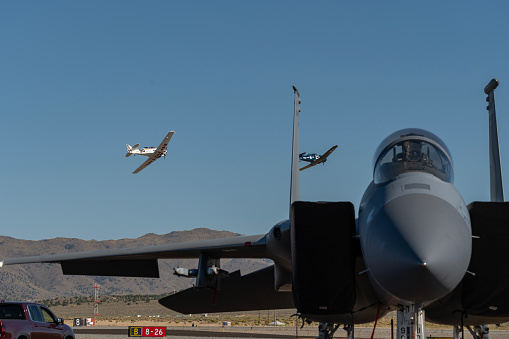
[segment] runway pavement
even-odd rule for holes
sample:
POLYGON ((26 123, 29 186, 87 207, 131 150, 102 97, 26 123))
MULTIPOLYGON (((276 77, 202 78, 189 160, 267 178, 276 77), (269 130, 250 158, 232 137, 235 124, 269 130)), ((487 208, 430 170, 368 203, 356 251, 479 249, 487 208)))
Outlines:
MULTIPOLYGON (((198 338, 208 337, 221 338, 263 338, 286 339, 295 338, 295 334, 291 335, 284 334, 270 333, 233 332, 227 330, 226 332, 205 330, 181 329, 173 329, 167 328, 166 337, 180 337, 191 338, 189 337, 198 338)), ((128 328, 78 328, 74 330, 77 338, 81 338, 81 334, 88 338, 91 335, 105 335, 109 337, 117 336, 122 337, 128 337, 128 328)))
MULTIPOLYGON (((303 329, 297 329, 289 327, 279 328, 253 327, 230 327, 226 328, 216 327, 205 327, 199 328, 185 327, 167 327, 167 338, 184 339, 203 339, 204 337, 221 339, 246 338, 288 339, 292 338, 307 339, 316 338, 317 334, 317 328, 311 327, 306 327, 303 329)), ((128 338, 128 327, 84 327, 82 328, 74 328, 76 339, 121 339, 128 338)), ((426 338, 433 337, 452 338, 452 329, 426 329, 426 338)), ((372 328, 364 327, 355 328, 355 338, 371 338, 372 328)), ((509 331, 505 330, 490 330, 489 339, 509 339, 509 331)), ((390 328, 379 328, 377 327, 374 338, 379 339, 391 339, 391 333, 390 328)), ((345 338, 346 332, 340 328, 336 333, 335 338, 345 338)), ((473 338, 465 328, 465 339, 473 338)))

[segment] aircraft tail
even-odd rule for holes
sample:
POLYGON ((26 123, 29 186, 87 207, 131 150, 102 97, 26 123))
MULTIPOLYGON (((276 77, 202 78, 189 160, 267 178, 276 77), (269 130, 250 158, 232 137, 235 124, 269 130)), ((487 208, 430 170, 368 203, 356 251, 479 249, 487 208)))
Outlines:
POLYGON ((290 201, 290 214, 291 212, 291 205, 296 201, 300 200, 299 194, 300 190, 299 167, 299 115, 300 109, 299 105, 301 101, 299 92, 295 86, 293 86, 295 96, 294 101, 294 112, 293 129, 292 152, 291 178, 290 201))
POLYGON ((133 145, 135 146, 131 146, 128 144, 126 144, 127 150, 127 154, 124 156, 128 157, 133 154, 133 151, 137 151, 139 147, 139 144, 133 145))
POLYGON ((485 88, 484 91, 488 96, 486 100, 489 104, 487 108, 489 112, 489 147, 490 169, 490 189, 491 201, 498 202, 504 202, 504 195, 502 175, 499 145, 495 106, 494 91, 500 82, 496 79, 492 79, 485 88))

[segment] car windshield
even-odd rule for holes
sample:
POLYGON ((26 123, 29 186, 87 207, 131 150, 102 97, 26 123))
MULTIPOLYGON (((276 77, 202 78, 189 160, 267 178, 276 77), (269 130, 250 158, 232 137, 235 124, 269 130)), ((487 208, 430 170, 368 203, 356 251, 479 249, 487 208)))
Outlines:
POLYGON ((452 166, 448 158, 442 150, 436 146, 423 140, 415 139, 408 139, 399 142, 385 149, 380 155, 376 163, 374 173, 374 180, 375 184, 383 183, 403 173, 417 171, 429 173, 444 181, 453 183, 453 173, 452 166))

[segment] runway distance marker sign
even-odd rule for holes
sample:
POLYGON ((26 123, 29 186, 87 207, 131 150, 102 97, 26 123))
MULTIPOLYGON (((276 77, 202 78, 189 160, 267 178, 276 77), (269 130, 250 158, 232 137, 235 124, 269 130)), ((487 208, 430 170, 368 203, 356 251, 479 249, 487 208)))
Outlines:
POLYGON ((166 337, 166 327, 143 326, 142 326, 129 326, 129 331, 128 333, 129 337, 166 337))

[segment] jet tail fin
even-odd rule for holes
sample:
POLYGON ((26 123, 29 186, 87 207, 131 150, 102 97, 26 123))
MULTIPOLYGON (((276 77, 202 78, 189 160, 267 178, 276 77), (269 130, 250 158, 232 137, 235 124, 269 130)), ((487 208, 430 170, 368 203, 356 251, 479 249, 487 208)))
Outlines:
POLYGON ((300 109, 299 105, 301 102, 300 98, 300 94, 296 87, 293 85, 294 95, 295 93, 294 102, 294 110, 293 129, 292 152, 291 178, 290 201, 290 214, 291 212, 291 206, 294 202, 299 200, 300 190, 299 167, 299 115, 300 109))
POLYGON ((500 82, 496 79, 492 79, 485 88, 484 91, 488 96, 486 100, 489 104, 487 108, 489 112, 489 146, 490 168, 490 191, 491 201, 496 202, 503 202, 504 200, 503 184, 501 168, 500 153, 498 135, 498 129, 496 119, 494 92, 500 82))

